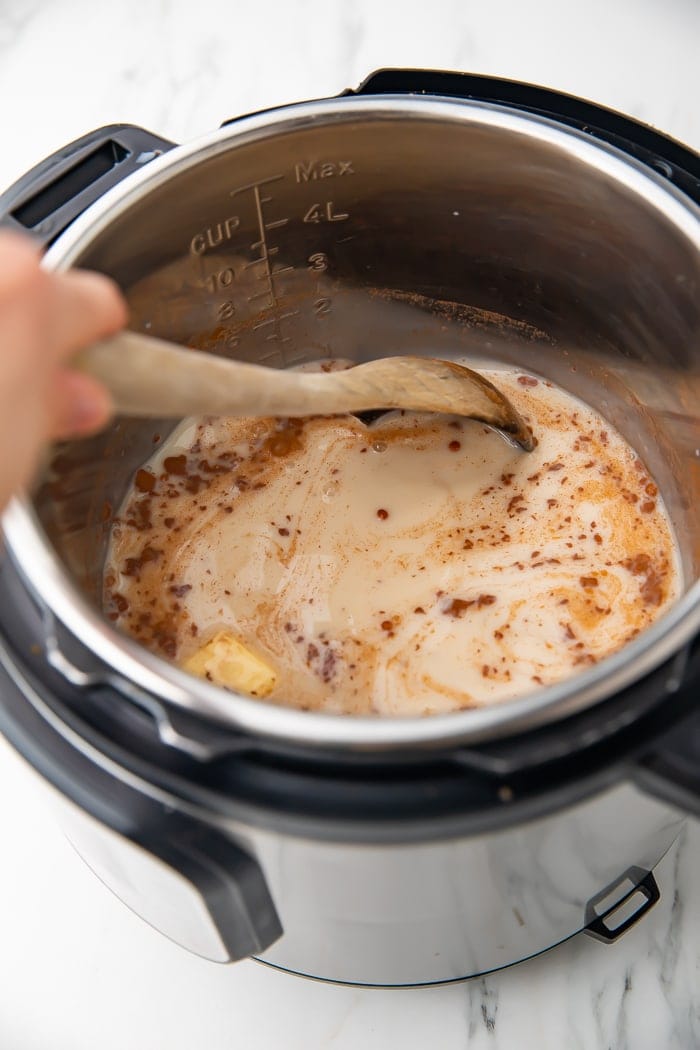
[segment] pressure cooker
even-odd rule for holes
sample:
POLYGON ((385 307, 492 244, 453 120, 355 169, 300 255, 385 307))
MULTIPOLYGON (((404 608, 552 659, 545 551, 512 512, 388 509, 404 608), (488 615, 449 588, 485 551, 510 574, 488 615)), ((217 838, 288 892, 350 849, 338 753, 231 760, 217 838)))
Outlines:
POLYGON ((186 948, 218 962, 254 956, 273 967, 328 980, 371 985, 412 985, 464 979, 532 956, 581 931, 611 943, 652 906, 660 895, 652 870, 674 841, 688 812, 700 813, 700 653, 696 642, 700 625, 700 157, 658 132, 595 104, 522 83, 456 73, 382 70, 344 95, 238 117, 192 143, 178 145, 135 126, 115 125, 92 132, 43 161, 0 197, 0 221, 45 245, 47 268, 90 267, 113 276, 129 299, 131 328, 201 349, 282 368, 328 356, 360 361, 393 353, 453 357, 478 344, 481 359, 535 370, 602 412, 639 453, 659 484, 678 539, 685 592, 663 617, 613 655, 563 682, 498 705, 425 718, 354 718, 297 710, 232 693, 187 675, 115 630, 101 610, 101 578, 110 525, 137 467, 176 423, 118 417, 100 436, 52 447, 33 490, 6 510, 0 577, 0 730, 44 780, 71 842, 100 879, 150 924, 186 948))

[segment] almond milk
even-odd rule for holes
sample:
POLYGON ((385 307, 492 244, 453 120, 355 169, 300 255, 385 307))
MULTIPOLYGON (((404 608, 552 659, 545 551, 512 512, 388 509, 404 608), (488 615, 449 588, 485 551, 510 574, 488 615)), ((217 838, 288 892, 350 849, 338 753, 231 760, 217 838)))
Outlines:
POLYGON ((114 623, 160 655, 181 663, 223 629, 276 670, 272 701, 305 709, 360 715, 426 715, 497 703, 564 679, 613 653, 659 617, 680 594, 681 576, 673 533, 656 485, 637 455, 602 417, 571 395, 545 381, 506 369, 482 373, 503 390, 531 425, 539 443, 527 454, 479 423, 450 417, 393 413, 368 427, 352 416, 290 420, 197 419, 184 421, 141 469, 114 524, 105 578, 105 611, 114 623))

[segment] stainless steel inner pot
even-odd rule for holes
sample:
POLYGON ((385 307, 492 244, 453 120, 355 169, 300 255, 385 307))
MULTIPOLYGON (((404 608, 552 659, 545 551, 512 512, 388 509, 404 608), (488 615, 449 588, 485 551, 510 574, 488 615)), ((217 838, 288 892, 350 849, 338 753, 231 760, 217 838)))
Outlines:
POLYGON ((95 439, 56 447, 31 499, 14 502, 4 520, 8 548, 35 593, 66 627, 106 664, 118 689, 141 689, 226 723, 278 737, 324 745, 379 748, 483 739, 564 716, 613 694, 675 654, 700 627, 700 517, 697 510, 700 487, 700 212, 661 178, 620 153, 549 121, 484 104, 428 98, 384 97, 310 103, 248 118, 164 155, 105 195, 62 235, 47 255, 47 266, 91 266, 112 275, 128 294, 132 327, 200 348, 281 368, 332 355, 359 361, 390 354, 470 355, 478 361, 511 362, 552 379, 601 411, 642 455, 660 486, 677 532, 685 577, 685 595, 664 618, 618 653, 578 676, 519 701, 427 719, 354 719, 296 711, 236 696, 185 675, 115 631, 100 612, 101 577, 111 511, 119 506, 134 470, 151 452, 155 433, 165 436, 168 426, 121 418, 95 439))

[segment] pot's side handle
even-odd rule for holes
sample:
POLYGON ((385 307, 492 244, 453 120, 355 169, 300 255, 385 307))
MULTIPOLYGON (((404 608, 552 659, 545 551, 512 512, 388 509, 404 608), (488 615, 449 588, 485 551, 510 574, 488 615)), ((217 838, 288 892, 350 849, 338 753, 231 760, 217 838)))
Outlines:
POLYGON ((549 118, 572 127, 595 139, 601 140, 631 155, 667 179, 696 202, 700 204, 700 156, 680 143, 648 126, 608 108, 571 95, 539 86, 501 78, 454 71, 386 68, 373 72, 354 90, 345 91, 345 95, 375 95, 396 94, 435 95, 491 103, 549 118))
MULTIPOLYGON (((161 862, 169 873, 170 886, 174 881, 187 884, 189 895, 199 896, 202 907, 194 923, 183 921, 186 917, 181 914, 172 916, 173 928, 168 927, 168 917, 159 915, 155 923, 146 906, 139 907, 142 898, 129 904, 143 917, 186 948, 214 961, 233 962, 264 952, 282 936, 283 930, 263 873, 257 862, 249 853, 217 831, 181 814, 167 814, 160 811, 154 830, 133 842, 144 849, 149 864, 153 867, 153 859, 161 862)), ((163 884, 165 896, 170 891, 163 884)))
POLYGON ((48 246, 84 211, 109 189, 151 160, 172 148, 175 144, 144 129, 131 125, 117 124, 97 129, 68 144, 43 160, 0 195, 0 226, 28 234, 43 247, 48 246))
POLYGON ((118 775, 103 766, 100 750, 83 740, 84 748, 76 746, 65 724, 51 711, 35 688, 35 680, 16 664, 9 649, 0 641, 0 732, 25 760, 72 805, 59 807, 62 826, 74 848, 107 887, 145 921, 183 947, 213 961, 232 962, 264 951, 282 935, 282 926, 262 868, 248 848, 213 826, 175 809, 175 798, 124 769, 118 775))

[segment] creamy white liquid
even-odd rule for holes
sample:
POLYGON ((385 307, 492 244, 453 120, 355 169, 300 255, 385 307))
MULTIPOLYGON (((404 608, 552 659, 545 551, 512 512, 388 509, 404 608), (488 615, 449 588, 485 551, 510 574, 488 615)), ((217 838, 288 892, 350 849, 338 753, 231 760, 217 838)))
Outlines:
POLYGON ((556 387, 507 370, 484 372, 529 420, 540 444, 528 455, 473 421, 394 413, 368 428, 351 416, 294 421, 186 420, 145 467, 114 524, 105 581, 105 609, 115 622, 157 652, 181 663, 219 630, 226 629, 275 668, 279 677, 272 699, 298 707, 355 714, 422 715, 496 703, 566 677, 609 655, 657 618, 680 593, 681 580, 673 534, 655 485, 635 453, 597 413, 556 387))

